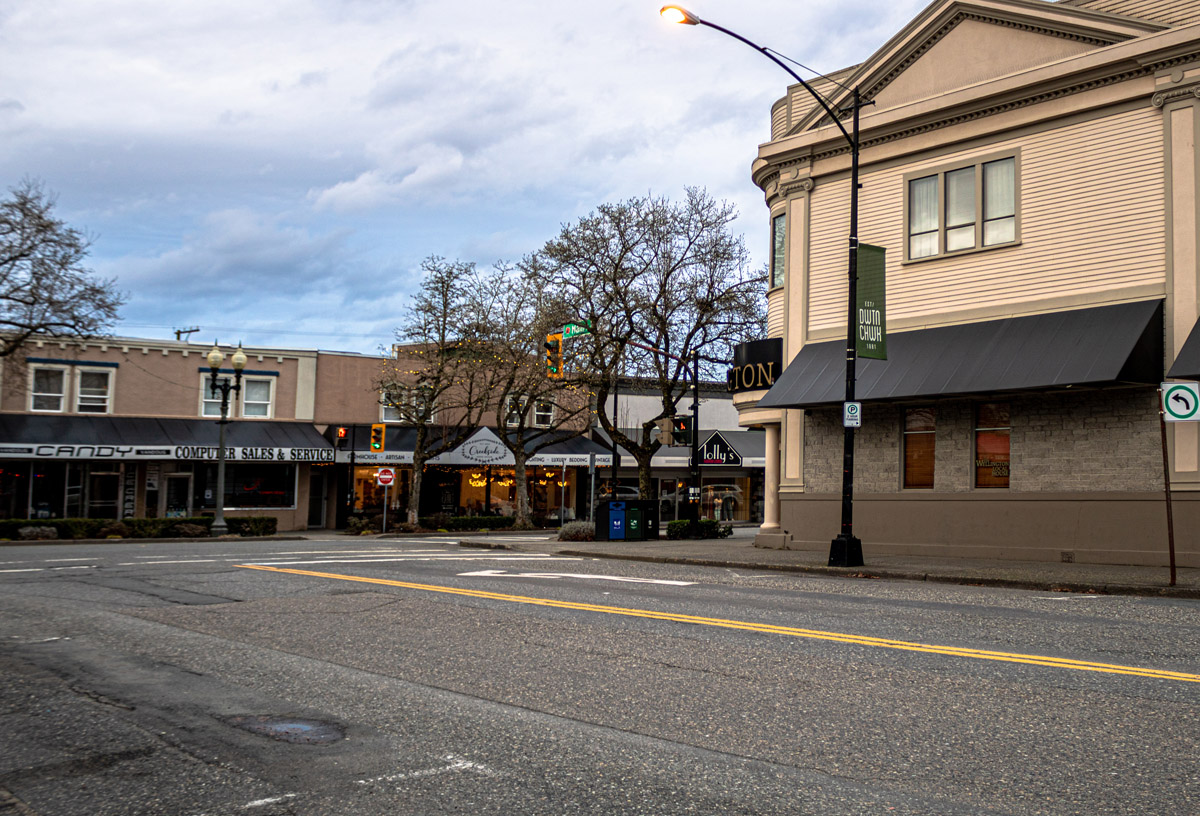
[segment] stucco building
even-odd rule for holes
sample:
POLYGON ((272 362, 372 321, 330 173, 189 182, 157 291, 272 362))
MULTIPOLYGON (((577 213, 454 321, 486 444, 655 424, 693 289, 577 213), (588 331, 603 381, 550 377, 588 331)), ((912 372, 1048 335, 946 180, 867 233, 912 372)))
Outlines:
MULTIPOLYGON (((866 553, 905 553, 1158 564, 1168 557, 1157 386, 1164 378, 1200 375, 1200 354, 1184 348, 1200 317, 1196 135, 1200 105, 1200 3, 1141 0, 938 0, 865 61, 812 84, 836 109, 846 106, 855 87, 862 93, 859 241, 886 249, 887 360, 858 360, 856 397, 863 402, 863 425, 856 435, 854 530, 866 553)), ((751 174, 766 195, 772 248, 768 335, 780 344, 784 372, 736 394, 740 425, 767 430, 765 521, 758 539, 761 546, 827 549, 840 524, 851 153, 847 141, 803 87, 796 84, 772 109, 771 139, 760 147, 751 174)), ((1190 422, 1170 424, 1168 443, 1180 564, 1200 565, 1200 427, 1190 422)))

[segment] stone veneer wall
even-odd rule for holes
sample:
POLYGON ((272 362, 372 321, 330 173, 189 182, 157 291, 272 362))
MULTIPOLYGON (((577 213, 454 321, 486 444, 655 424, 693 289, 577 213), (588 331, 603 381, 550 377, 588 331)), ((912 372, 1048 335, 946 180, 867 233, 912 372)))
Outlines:
MULTIPOLYGON (((1149 388, 1123 388, 1102 391, 1088 390, 994 398, 1011 404, 1011 493, 1132 492, 1163 490, 1157 391, 1149 388)), ((863 427, 856 432, 855 494, 925 493, 930 491, 901 491, 902 433, 902 406, 867 403, 863 407, 863 427)), ((982 400, 939 400, 932 403, 936 409, 935 494, 972 491, 973 406, 982 400)), ((809 494, 840 493, 843 440, 841 408, 808 410, 805 416, 805 490, 809 494)))

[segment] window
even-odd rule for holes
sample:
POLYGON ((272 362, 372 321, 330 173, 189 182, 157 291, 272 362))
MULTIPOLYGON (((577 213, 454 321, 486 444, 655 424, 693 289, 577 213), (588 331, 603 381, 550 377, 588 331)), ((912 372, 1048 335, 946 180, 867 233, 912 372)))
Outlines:
POLYGON ((533 423, 535 427, 548 427, 552 424, 553 420, 554 407, 552 402, 547 401, 535 401, 533 423))
POLYGON ((381 394, 380 401, 382 407, 381 418, 383 422, 400 422, 412 424, 424 419, 427 424, 434 421, 436 411, 433 404, 432 389, 425 387, 414 387, 394 386, 387 389, 381 394))
POLYGON ((1010 408, 1008 403, 985 403, 977 406, 975 436, 975 488, 1008 488, 1010 472, 1010 435, 1011 431, 1010 408))
POLYGON ((773 217, 772 222, 772 247, 770 288, 783 287, 785 279, 786 253, 786 214, 780 214, 773 217))
POLYGON ((219 390, 215 396, 210 387, 211 375, 205 374, 201 376, 201 417, 220 417, 221 413, 221 394, 219 390))
POLYGON ((242 416, 252 418, 269 418, 272 414, 272 397, 273 379, 244 378, 241 385, 242 403, 242 416))
POLYGON ((111 372, 80 369, 78 373, 76 388, 76 411, 80 413, 109 413, 110 406, 111 372))
MULTIPOLYGON (((245 463, 226 463, 224 508, 286 508, 295 506, 297 473, 295 465, 289 464, 245 463)), ((195 507, 209 509, 215 506, 215 490, 217 478, 217 466, 213 464, 197 465, 193 501, 195 507)))
POLYGON ((527 401, 526 397, 518 397, 514 396, 509 398, 506 420, 507 427, 518 427, 521 423, 521 418, 524 412, 527 401))
POLYGON ((63 412, 64 408, 66 376, 65 370, 50 368, 34 368, 32 374, 31 411, 63 412))
POLYGON ((907 179, 906 201, 908 242, 906 248, 906 259, 913 260, 1013 243, 1017 241, 1017 159, 1011 156, 947 169, 907 179))
POLYGON ((931 407, 905 409, 903 445, 904 449, 903 472, 903 488, 908 489, 930 489, 934 487, 935 435, 935 410, 931 407))

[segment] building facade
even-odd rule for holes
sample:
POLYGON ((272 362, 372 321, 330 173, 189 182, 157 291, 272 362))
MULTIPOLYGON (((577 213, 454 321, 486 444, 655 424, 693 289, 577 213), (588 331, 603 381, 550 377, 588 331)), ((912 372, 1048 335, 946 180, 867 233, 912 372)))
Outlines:
MULTIPOLYGON (((1184 349, 1200 315, 1196 133, 1200 118, 1200 3, 1141 0, 983 0, 934 2, 865 62, 812 85, 836 110, 862 94, 858 241, 885 249, 887 360, 858 359, 856 396, 864 406, 855 445, 854 530, 866 553, 905 553, 1144 564, 1166 563, 1167 537, 1158 387, 1162 379, 1200 375, 1200 340, 1194 363, 1184 349)), ((768 335, 782 346, 783 373, 735 394, 740 425, 766 431, 766 517, 757 541, 763 546, 826 550, 840 528, 851 151, 847 140, 803 87, 796 84, 773 108, 771 140, 761 146, 751 174, 766 196, 772 252, 768 335)), ((1200 427, 1183 421, 1167 427, 1168 475, 1174 501, 1179 564, 1200 566, 1200 427)))

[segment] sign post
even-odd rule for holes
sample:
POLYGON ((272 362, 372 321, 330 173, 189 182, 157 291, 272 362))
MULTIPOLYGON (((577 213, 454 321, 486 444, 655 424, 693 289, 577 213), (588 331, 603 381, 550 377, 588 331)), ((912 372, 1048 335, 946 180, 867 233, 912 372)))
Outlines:
POLYGON ((1169 586, 1176 586, 1176 566, 1172 501, 1171 495, 1170 470, 1166 422, 1200 421, 1200 382, 1165 382, 1160 385, 1160 431, 1162 450, 1165 502, 1168 532, 1169 563, 1170 573, 1169 586))
POLYGON ((377 484, 384 488, 383 505, 383 512, 381 528, 381 533, 386 533, 387 525, 387 516, 389 493, 389 487, 394 483, 395 477, 395 473, 393 469, 387 467, 378 469, 376 476, 377 484))

